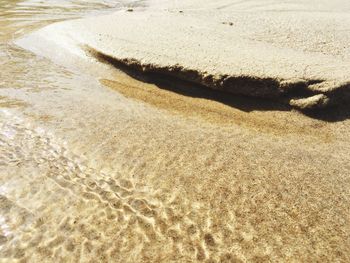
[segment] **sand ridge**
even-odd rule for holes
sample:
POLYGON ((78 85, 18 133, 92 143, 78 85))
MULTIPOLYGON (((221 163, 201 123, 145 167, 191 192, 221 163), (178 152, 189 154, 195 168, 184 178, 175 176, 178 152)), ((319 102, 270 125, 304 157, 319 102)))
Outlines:
POLYGON ((306 4, 302 1, 252 1, 242 2, 220 1, 215 3, 191 0, 182 5, 176 1, 151 1, 148 8, 135 9, 132 13, 122 10, 110 15, 56 24, 37 32, 32 37, 45 42, 41 45, 52 45, 56 42, 70 42, 76 46, 87 46, 99 55, 146 72, 158 72, 194 82, 218 90, 223 90, 237 94, 261 97, 276 98, 298 109, 319 108, 349 100, 349 46, 349 16, 345 9, 339 9, 342 5, 347 6, 346 1, 338 1, 331 4, 306 4), (324 10, 324 6, 329 6, 329 11, 324 10))

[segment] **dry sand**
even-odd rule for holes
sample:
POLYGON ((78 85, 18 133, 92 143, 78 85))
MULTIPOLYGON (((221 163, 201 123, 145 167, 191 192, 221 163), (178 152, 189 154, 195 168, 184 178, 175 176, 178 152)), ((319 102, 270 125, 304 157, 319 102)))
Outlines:
POLYGON ((117 62, 128 65, 140 70, 167 74, 202 84, 210 88, 223 90, 238 94, 278 99, 300 109, 317 108, 344 101, 348 101, 350 80, 349 60, 350 54, 350 30, 349 3, 344 1, 280 1, 209 1, 179 1, 151 1, 148 8, 132 9, 101 17, 55 24, 40 31, 36 34, 42 44, 39 48, 45 50, 46 41, 67 45, 73 41, 73 45, 80 45, 88 48, 117 62))
MULTIPOLYGON (((84 67, 84 71, 68 71, 44 59, 20 50, 8 49, 0 71, 5 103, 7 97, 14 97, 28 104, 21 114, 9 109, 0 112, 0 147, 1 217, 0 256, 5 261, 54 262, 281 262, 350 262, 350 111, 348 105, 307 116, 278 103, 217 93, 185 82, 125 70, 130 76, 115 70, 113 66, 97 63, 93 55, 103 62, 122 63, 152 71, 175 69, 177 77, 189 79, 192 75, 182 74, 184 68, 193 70, 198 82, 204 83, 203 73, 215 76, 227 75, 232 77, 234 92, 257 96, 273 96, 299 107, 306 102, 292 98, 316 95, 315 106, 321 101, 334 101, 334 95, 346 93, 339 87, 347 82, 346 61, 348 57, 349 4, 344 1, 287 1, 160 1, 151 3, 149 7, 134 8, 133 12, 122 11, 108 16, 53 24, 17 42, 22 46, 68 66, 84 67), (284 95, 280 88, 301 89, 284 95), (95 79, 96 74, 102 83, 112 89, 101 86, 95 79), (17 88, 6 92, 5 86, 17 88)), ((225 88, 210 81, 212 88, 225 88)))

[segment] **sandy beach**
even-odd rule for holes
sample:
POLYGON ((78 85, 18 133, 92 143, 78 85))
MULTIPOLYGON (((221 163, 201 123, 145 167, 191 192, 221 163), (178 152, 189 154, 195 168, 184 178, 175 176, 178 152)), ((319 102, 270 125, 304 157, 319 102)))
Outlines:
POLYGON ((227 91, 235 94, 278 99, 294 107, 304 109, 325 107, 329 105, 336 104, 349 98, 349 37, 350 23, 348 14, 349 4, 344 1, 338 1, 328 5, 326 1, 220 1, 213 3, 209 1, 188 1, 184 4, 171 1, 150 1, 147 8, 123 10, 107 16, 57 24, 50 26, 30 37, 32 42, 34 37, 41 46, 35 46, 42 52, 52 52, 44 46, 60 43, 57 48, 61 50, 65 46, 72 51, 71 45, 84 47, 89 50, 96 56, 103 57, 110 62, 120 63, 142 71, 166 74, 203 85, 210 88, 227 91))
POLYGON ((0 73, 0 260, 4 262, 350 262, 350 109, 349 105, 350 5, 347 1, 248 1, 174 1, 108 1, 70 2, 20 1, 14 2, 1 0, 0 73))

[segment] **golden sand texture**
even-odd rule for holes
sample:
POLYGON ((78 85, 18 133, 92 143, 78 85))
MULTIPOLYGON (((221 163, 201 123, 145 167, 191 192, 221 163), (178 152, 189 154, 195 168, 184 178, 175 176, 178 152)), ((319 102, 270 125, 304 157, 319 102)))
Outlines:
MULTIPOLYGON (((2 101, 21 101, 21 107, 0 104, 0 261, 7 262, 350 262, 350 256, 350 154, 350 111, 348 105, 330 110, 306 115, 274 102, 255 100, 202 90, 195 85, 167 78, 161 82, 151 76, 130 76, 87 55, 74 41, 61 43, 57 34, 56 43, 36 52, 46 54, 55 61, 62 57, 68 68, 63 68, 47 59, 14 46, 10 40, 0 44, 0 97, 2 101), (81 55, 82 60, 77 60, 73 54, 81 55)), ((14 18, 8 32, 18 32, 19 26, 14 18)), ((182 15, 194 8, 190 0, 183 9, 182 15)), ((33 38, 28 48, 45 43, 33 38)), ((209 7, 226 1, 207 2, 209 7)), ((256 3, 246 0, 243 5, 256 3)))
MULTIPOLYGON (((1 255, 3 259, 19 259, 39 262, 60 261, 105 262, 191 262, 195 261, 228 262, 307 261, 347 261, 349 256, 348 187, 348 148, 340 143, 341 136, 334 142, 309 142, 299 135, 289 136, 255 133, 236 124, 224 129, 196 121, 184 121, 141 105, 131 103, 133 113, 123 109, 124 104, 114 108, 107 99, 103 109, 90 104, 82 111, 78 105, 64 111, 80 123, 59 122, 56 130, 70 139, 65 143, 34 125, 26 125, 30 120, 17 121, 13 116, 2 116, 1 180, 2 190, 1 208, 3 219, 1 226, 3 232, 1 255), (114 111, 118 112, 118 116, 106 117, 114 111), (329 154, 330 149, 338 154, 329 154)), ((298 116, 299 121, 306 117, 298 116)))
POLYGON ((87 79, 70 75, 62 82, 62 70, 57 67, 53 74, 55 87, 51 90, 29 93, 25 99, 29 102, 36 102, 35 107, 28 106, 24 117, 11 109, 1 111, 1 193, 2 231, 0 255, 2 259, 42 262, 67 261, 96 262, 197 262, 342 261, 349 261, 349 190, 348 120, 331 123, 308 117, 294 111, 254 110, 247 112, 234 108, 230 110, 219 102, 188 97, 169 91, 159 92, 148 86, 119 73, 106 83, 129 97, 124 97, 87 79), (184 106, 185 110, 173 106, 173 101, 181 101, 181 105, 191 105, 199 108, 191 114, 190 106, 184 106), (160 95, 157 104, 153 102, 154 96, 144 96, 145 90, 160 95), (303 133, 287 125, 282 131, 283 124, 291 123, 303 128, 303 133), (228 113, 232 121, 225 124, 222 120, 228 113), (253 121, 265 118, 266 126, 253 121), (136 86, 141 89, 141 95, 132 91, 136 86), (63 84, 58 94, 57 83, 63 84), (207 113, 214 109, 216 114, 207 113), (40 118, 48 115, 52 118, 40 118), (203 118, 208 114, 210 119, 203 118))

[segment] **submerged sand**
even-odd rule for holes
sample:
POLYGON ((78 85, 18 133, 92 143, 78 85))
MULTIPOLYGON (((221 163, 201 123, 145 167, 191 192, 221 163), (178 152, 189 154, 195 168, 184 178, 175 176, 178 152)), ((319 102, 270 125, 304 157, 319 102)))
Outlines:
MULTIPOLYGON (((348 50, 345 42, 338 42, 336 32, 346 32, 347 23, 341 24, 337 17, 347 20, 348 4, 343 1, 324 2, 308 1, 217 1, 160 1, 151 3, 149 7, 128 7, 110 16, 65 22, 51 25, 17 42, 35 54, 13 46, 10 41, 1 44, 0 99, 0 256, 2 261, 43 262, 350 262, 350 256, 350 120, 349 105, 306 115, 275 102, 223 94, 190 83, 152 74, 141 74, 128 68, 122 72, 113 66, 132 61, 139 70, 143 62, 147 71, 157 63, 166 67, 183 62, 215 74, 217 69, 240 75, 234 71, 241 67, 252 79, 272 78, 273 83, 301 77, 301 69, 291 66, 309 64, 300 82, 320 79, 346 81, 345 63, 348 50), (309 43, 318 43, 312 26, 323 30, 331 49, 309 43), (228 36, 232 38, 232 52, 242 48, 242 54, 227 52, 227 59, 217 46, 226 41, 228 36), (286 60, 277 60, 278 68, 268 63, 265 71, 259 67, 275 54, 278 59, 285 53, 286 60), (291 38, 302 42, 278 39, 289 25, 291 38), (197 37, 208 30, 213 34, 203 35, 197 46, 185 46, 197 37), (259 41, 242 37, 251 34, 258 30, 263 35, 259 41), (259 53, 255 44, 261 42, 266 48, 259 53), (255 57, 240 43, 249 43, 255 57), (67 67, 62 67, 39 55, 43 55, 67 67), (173 30, 183 25, 185 33, 173 30), (296 30, 299 24, 301 32, 308 32, 310 38, 296 30), (317 64, 318 59, 333 63, 317 64), (242 23, 239 29, 234 29, 235 23, 242 23), (345 30, 336 31, 335 24, 345 30), (326 19, 329 26, 320 26, 326 19), (227 34, 232 29, 235 35, 227 34), (202 51, 198 45, 205 45, 202 51)), ((302 96, 311 94, 302 89, 301 94, 293 91, 287 103, 298 94, 302 96)))

